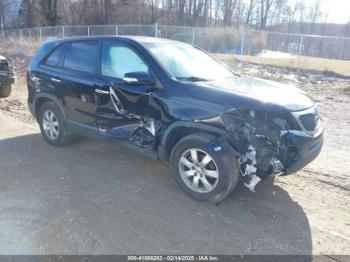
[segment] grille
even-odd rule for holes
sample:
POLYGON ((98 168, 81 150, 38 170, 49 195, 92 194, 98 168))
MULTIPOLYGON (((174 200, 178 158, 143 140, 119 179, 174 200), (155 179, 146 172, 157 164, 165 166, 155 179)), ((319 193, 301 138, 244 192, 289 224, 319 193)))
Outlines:
POLYGON ((302 115, 299 116, 300 122, 306 131, 314 131, 316 129, 319 118, 317 114, 315 113, 310 113, 302 115))

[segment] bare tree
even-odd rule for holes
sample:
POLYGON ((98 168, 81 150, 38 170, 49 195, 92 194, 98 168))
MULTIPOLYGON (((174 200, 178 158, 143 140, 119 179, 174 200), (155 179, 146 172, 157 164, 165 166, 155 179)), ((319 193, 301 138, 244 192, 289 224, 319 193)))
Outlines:
POLYGON ((49 26, 53 26, 57 25, 58 19, 58 13, 57 4, 57 0, 40 0, 39 2, 40 6, 41 14, 44 21, 45 22, 41 23, 49 26))
POLYGON ((227 26, 231 24, 233 15, 237 2, 237 0, 224 0, 223 9, 223 20, 224 26, 227 26))
POLYGON ((261 7, 260 5, 261 11, 261 18, 260 27, 261 29, 265 29, 267 24, 268 18, 269 13, 273 3, 274 3, 275 0, 261 0, 261 7))
POLYGON ((20 7, 19 12, 20 23, 22 26, 29 27, 34 27, 39 26, 41 25, 41 21, 42 19, 40 11, 39 2, 38 0, 23 0, 20 7))
POLYGON ((251 19, 252 13, 255 7, 256 7, 257 1, 258 0, 249 0, 249 7, 248 7, 246 16, 245 23, 247 25, 251 23, 251 19))
POLYGON ((0 0, 0 30, 4 30, 5 26, 5 5, 4 0, 0 0))

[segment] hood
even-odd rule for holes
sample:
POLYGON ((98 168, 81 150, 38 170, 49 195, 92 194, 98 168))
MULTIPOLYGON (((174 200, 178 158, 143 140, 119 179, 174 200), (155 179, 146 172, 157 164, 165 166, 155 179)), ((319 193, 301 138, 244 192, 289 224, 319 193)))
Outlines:
POLYGON ((191 95, 201 99, 219 103, 227 103, 236 107, 246 107, 254 109, 276 110, 283 109, 291 111, 297 111, 309 108, 315 104, 309 96, 305 92, 293 86, 288 85, 262 79, 244 76, 240 76, 238 77, 218 81, 206 82, 197 82, 192 84, 188 89, 191 95), (202 88, 202 90, 198 90, 198 88, 202 88))

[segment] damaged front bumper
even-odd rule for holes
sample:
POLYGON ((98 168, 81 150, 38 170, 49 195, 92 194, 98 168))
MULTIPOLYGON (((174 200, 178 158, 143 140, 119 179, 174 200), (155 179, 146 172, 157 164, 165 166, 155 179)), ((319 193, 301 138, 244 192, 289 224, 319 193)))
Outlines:
MULTIPOLYGON (((239 159, 241 172, 246 181, 245 185, 253 192, 256 184, 271 174, 289 175, 300 170, 316 158, 319 154, 322 148, 324 138, 323 137, 324 128, 322 120, 319 115, 318 108, 315 106, 304 111, 290 112, 295 120, 295 124, 283 125, 282 118, 272 117, 270 121, 267 118, 266 122, 257 122, 259 129, 250 127, 242 128, 240 130, 241 135, 236 136, 238 141, 244 141, 242 144, 246 146, 246 150, 242 150, 243 154, 239 159), (272 125, 277 122, 280 127, 272 125), (293 128, 285 128, 288 126, 293 128)), ((233 136, 236 133, 232 132, 233 136)))
POLYGON ((267 176, 273 174, 282 174, 286 175, 294 173, 298 171, 304 167, 318 156, 322 148, 324 138, 323 137, 323 127, 319 127, 316 134, 311 135, 301 131, 290 130, 288 131, 284 131, 281 140, 279 153, 275 152, 272 150, 265 150, 268 148, 267 139, 266 144, 262 143, 260 146, 254 145, 249 145, 248 150, 245 154, 240 157, 241 171, 242 176, 248 176, 257 174, 262 179, 267 176), (265 151, 266 153, 261 153, 265 151))
POLYGON ((287 158, 285 160, 285 168, 283 172, 284 175, 288 175, 296 172, 300 170, 315 159, 321 151, 323 144, 324 139, 323 134, 323 127, 319 131, 317 135, 313 137, 302 135, 304 134, 290 132, 287 136, 287 140, 289 141, 287 154, 287 158))
MULTIPOLYGON (((272 174, 289 175, 295 173, 303 168, 317 157, 321 151, 324 139, 323 134, 323 128, 318 130, 317 134, 313 136, 310 136, 297 131, 290 131, 285 135, 284 142, 285 152, 279 158, 271 158, 269 162, 270 167, 268 172, 260 172, 256 159, 251 157, 252 153, 246 154, 242 161, 240 158, 241 166, 245 166, 244 171, 241 170, 242 177, 245 177, 245 185, 250 191, 255 192, 255 186, 263 179, 272 174)), ((256 151, 252 147, 251 150, 256 151)))

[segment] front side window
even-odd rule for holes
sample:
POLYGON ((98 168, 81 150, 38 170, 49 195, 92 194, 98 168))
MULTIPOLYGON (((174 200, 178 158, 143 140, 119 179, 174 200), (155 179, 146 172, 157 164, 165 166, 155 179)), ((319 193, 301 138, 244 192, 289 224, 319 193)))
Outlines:
POLYGON ((176 44, 152 43, 150 44, 145 44, 146 47, 150 52, 170 75, 180 80, 199 81, 204 81, 217 80, 236 76, 231 71, 211 57, 204 52, 192 46, 185 44, 176 44))
POLYGON ((112 42, 105 42, 102 44, 101 65, 101 75, 121 79, 128 73, 141 72, 149 74, 149 68, 135 51, 128 47, 124 45, 118 43, 112 42))
POLYGON ((96 71, 96 67, 98 56, 98 42, 88 41, 84 42, 76 42, 72 43, 67 52, 65 56, 64 64, 64 68, 94 74, 96 71))

